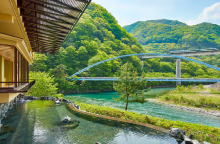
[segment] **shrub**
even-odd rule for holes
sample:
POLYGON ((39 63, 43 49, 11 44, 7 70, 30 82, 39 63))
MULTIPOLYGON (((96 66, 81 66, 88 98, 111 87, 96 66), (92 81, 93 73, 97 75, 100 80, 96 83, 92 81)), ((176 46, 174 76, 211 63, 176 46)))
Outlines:
POLYGON ((190 99, 186 99, 186 103, 189 105, 194 105, 195 101, 194 103, 194 100, 190 99))
POLYGON ((185 88, 182 84, 182 86, 177 85, 177 88, 179 92, 182 92, 185 88))
POLYGON ((179 99, 180 98, 176 97, 173 96, 172 98, 175 104, 179 103, 179 99))
POLYGON ((180 98, 180 102, 185 103, 186 103, 186 97, 185 99, 182 95, 180 98))
POLYGON ((200 102, 196 102, 195 105, 197 107, 201 107, 202 104, 200 102))
POLYGON ((220 103, 217 104, 217 109, 219 109, 220 111, 220 103))
POLYGON ((203 89, 203 85, 201 84, 200 84, 197 86, 201 89, 203 89))
POLYGON ((199 101, 204 108, 205 106, 206 104, 207 106, 207 99, 205 98, 200 98, 199 101))
POLYGON ((189 86, 186 88, 191 89, 194 87, 192 85, 187 85, 189 86))
POLYGON ((171 96, 167 95, 163 98, 167 101, 169 101, 171 98, 171 96))

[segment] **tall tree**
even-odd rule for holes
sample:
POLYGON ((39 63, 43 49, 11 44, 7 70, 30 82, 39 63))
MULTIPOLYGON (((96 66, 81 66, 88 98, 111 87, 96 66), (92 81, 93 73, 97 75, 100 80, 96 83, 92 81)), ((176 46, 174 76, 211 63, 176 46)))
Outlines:
POLYGON ((69 75, 67 73, 68 70, 66 66, 62 64, 61 64, 56 67, 57 68, 51 69, 49 70, 49 74, 52 76, 54 76, 54 83, 57 83, 58 89, 59 92, 63 93, 67 91, 70 91, 76 88, 75 85, 75 81, 69 81, 68 79, 69 75))
POLYGON ((117 91, 120 96, 118 99, 114 98, 116 101, 123 100, 127 103, 126 104, 125 110, 127 110, 129 101, 130 102, 137 102, 144 103, 145 101, 144 92, 148 91, 146 90, 144 90, 146 83, 145 73, 143 72, 141 76, 139 76, 138 72, 135 70, 132 71, 131 69, 131 65, 130 65, 127 63, 122 67, 121 72, 116 82, 113 83, 113 88, 117 91), (141 89, 143 90, 140 90, 141 89))
POLYGON ((31 72, 30 74, 30 78, 36 80, 36 82, 32 87, 32 88, 25 94, 30 95, 38 97, 45 96, 55 96, 53 97, 59 96, 63 96, 59 94, 57 94, 57 84, 54 84, 54 78, 50 76, 48 76, 50 75, 44 72, 31 72))

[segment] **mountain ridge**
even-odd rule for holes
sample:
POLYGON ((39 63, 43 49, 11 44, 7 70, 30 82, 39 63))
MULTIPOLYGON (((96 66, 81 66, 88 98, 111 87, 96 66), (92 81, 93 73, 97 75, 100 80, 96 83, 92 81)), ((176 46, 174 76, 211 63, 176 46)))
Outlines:
MULTIPOLYGON (((150 45, 159 44, 166 44, 170 46, 170 44, 175 45, 175 47, 171 47, 165 50, 161 50, 159 51, 167 54, 170 50, 195 49, 198 49, 211 47, 215 47, 219 49, 220 49, 220 26, 215 24, 209 23, 203 23, 191 26, 189 26, 179 21, 175 20, 160 19, 162 20, 157 20, 139 21, 132 24, 124 27, 126 31, 133 35, 145 48, 147 50, 152 50, 152 46, 150 45)), ((163 49, 163 46, 158 49, 163 49)), ((159 52, 157 49, 156 52, 159 52)))

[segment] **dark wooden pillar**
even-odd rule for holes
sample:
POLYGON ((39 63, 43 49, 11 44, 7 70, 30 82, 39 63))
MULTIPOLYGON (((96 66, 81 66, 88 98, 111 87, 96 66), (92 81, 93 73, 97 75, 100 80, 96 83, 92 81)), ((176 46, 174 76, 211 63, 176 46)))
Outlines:
MULTIPOLYGON (((23 56, 23 82, 28 82, 27 81, 27 62, 25 58, 23 56)), ((23 84, 24 84, 25 83, 23 83, 23 84)))
MULTIPOLYGON (((21 74, 20 73, 21 76, 21 82, 24 82, 23 81, 23 58, 21 54, 20 53, 21 59, 21 72, 20 70, 21 74)), ((23 83, 21 83, 21 84, 22 84, 23 83)))
MULTIPOLYGON (((18 57, 17 58, 18 62, 17 60, 17 77, 18 75, 17 82, 21 82, 20 81, 20 54, 18 50, 17 55, 18 57)), ((20 83, 17 84, 19 85, 20 83)))
POLYGON ((14 48, 14 63, 13 61, 14 67, 14 79, 15 85, 13 86, 17 87, 17 50, 15 46, 14 48))
POLYGON ((27 82, 29 82, 29 64, 27 60, 27 82))

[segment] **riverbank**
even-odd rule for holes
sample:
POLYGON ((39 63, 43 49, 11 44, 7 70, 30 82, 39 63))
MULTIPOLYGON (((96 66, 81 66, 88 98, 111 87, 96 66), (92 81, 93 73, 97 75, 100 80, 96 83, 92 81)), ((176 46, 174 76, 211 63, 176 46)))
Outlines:
POLYGON ((187 135, 194 134, 194 138, 201 142, 206 141, 210 142, 213 144, 219 144, 220 140, 220 129, 215 127, 211 127, 199 124, 195 124, 179 121, 168 120, 166 119, 155 117, 150 116, 128 111, 112 108, 104 106, 92 105, 81 103, 76 102, 77 105, 80 105, 80 110, 91 113, 106 116, 123 119, 126 120, 132 120, 130 121, 145 123, 160 127, 167 129, 169 129, 172 127, 180 128, 185 130, 187 135))
POLYGON ((205 86, 200 85, 200 87, 194 87, 190 86, 186 87, 182 86, 176 89, 177 90, 172 90, 166 94, 154 99, 145 99, 151 102, 158 103, 172 107, 175 107, 181 109, 197 112, 209 115, 214 115, 212 116, 220 117, 220 93, 214 89, 211 88, 211 85, 205 86))
MULTIPOLYGON (((140 113, 144 115, 150 115, 156 117, 162 117, 166 119, 173 120, 182 121, 191 123, 207 125, 207 126, 216 127, 220 128, 220 117, 216 117, 214 116, 186 110, 176 108, 153 102, 147 102, 143 104, 137 103, 129 103, 128 110, 134 112, 140 113)), ((73 101, 75 101, 88 104, 103 106, 109 106, 113 108, 124 110, 125 108, 125 102, 123 101, 115 101, 111 98, 113 97, 118 99, 120 95, 117 94, 117 92, 109 92, 107 93, 99 93, 83 94, 79 94, 65 95, 64 98, 73 101)), ((170 88, 161 88, 159 89, 151 89, 146 96, 146 97, 151 98, 160 96, 165 94, 170 91, 170 88)))
MULTIPOLYGON (((62 94, 66 95, 71 94, 83 94, 98 93, 113 92, 117 92, 113 89, 109 89, 105 90, 101 90, 103 91, 98 90, 94 90, 88 91, 90 90, 81 92, 77 91, 70 91, 62 93, 62 94)), ((175 85, 167 85, 163 86, 164 85, 160 86, 152 86, 151 89, 162 88, 169 88, 174 89, 175 87, 175 85)))
POLYGON ((168 103, 160 101, 156 99, 147 99, 148 101, 161 104, 168 106, 173 107, 180 109, 189 110, 187 111, 192 111, 205 114, 214 116, 219 117, 220 117, 220 113, 218 109, 218 111, 216 110, 208 110, 201 108, 197 108, 183 105, 173 104, 168 103))

